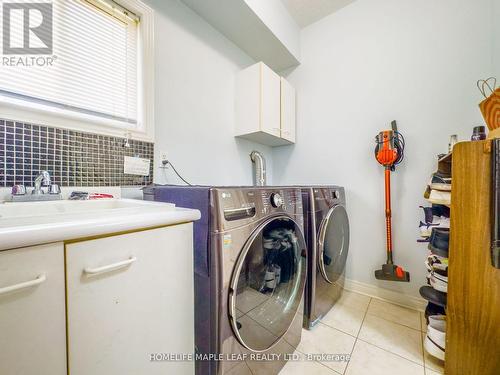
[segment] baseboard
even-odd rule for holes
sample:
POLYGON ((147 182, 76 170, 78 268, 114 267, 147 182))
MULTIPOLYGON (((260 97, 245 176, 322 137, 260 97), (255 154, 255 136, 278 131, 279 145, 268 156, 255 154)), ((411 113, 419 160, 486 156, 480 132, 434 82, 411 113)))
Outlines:
POLYGON ((372 284, 368 284, 346 278, 344 288, 347 290, 392 303, 398 305, 421 311, 424 311, 428 302, 421 298, 407 295, 399 292, 381 288, 372 284))

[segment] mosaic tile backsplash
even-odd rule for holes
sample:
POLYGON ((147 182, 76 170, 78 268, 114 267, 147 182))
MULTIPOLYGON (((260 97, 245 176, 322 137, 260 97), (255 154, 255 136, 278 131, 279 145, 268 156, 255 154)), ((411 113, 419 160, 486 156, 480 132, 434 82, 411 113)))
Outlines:
POLYGON ((44 126, 35 125, 0 119, 0 187, 10 187, 15 184, 22 184, 28 186, 33 186, 33 181, 41 170, 47 170, 51 175, 53 183, 62 186, 112 186, 147 185, 153 181, 153 163, 154 143, 133 140, 129 141, 130 147, 124 147, 124 138, 114 137, 44 126), (124 156, 135 156, 151 159, 150 175, 146 177, 123 174, 124 156))

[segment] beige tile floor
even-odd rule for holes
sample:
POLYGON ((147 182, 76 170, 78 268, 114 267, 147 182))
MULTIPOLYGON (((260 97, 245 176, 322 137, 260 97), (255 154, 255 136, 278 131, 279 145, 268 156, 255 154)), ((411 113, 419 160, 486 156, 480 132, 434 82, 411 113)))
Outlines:
POLYGON ((303 330, 302 340, 296 352, 303 358, 308 354, 350 354, 350 360, 345 362, 325 361, 321 357, 320 361, 303 361, 288 362, 279 375, 336 375, 340 374, 351 375, 381 375, 394 374, 417 375, 430 375, 443 374, 443 363, 426 354, 422 346, 426 328, 423 313, 352 292, 345 291, 342 297, 332 309, 312 331, 303 330))

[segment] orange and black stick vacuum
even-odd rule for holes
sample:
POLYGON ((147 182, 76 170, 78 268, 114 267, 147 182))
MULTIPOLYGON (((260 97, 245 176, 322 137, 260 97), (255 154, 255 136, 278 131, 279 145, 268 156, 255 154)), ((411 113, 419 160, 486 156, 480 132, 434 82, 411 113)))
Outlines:
POLYGON ((401 267, 394 264, 393 261, 392 236, 391 196, 391 172, 395 170, 395 166, 402 162, 404 155, 404 150, 405 144, 404 137, 397 130, 397 126, 396 121, 391 122, 392 130, 386 130, 379 133, 376 138, 376 142, 375 155, 377 160, 385 169, 385 205, 386 227, 386 239, 387 259, 386 263, 382 265, 382 268, 375 271, 375 277, 380 280, 410 282, 410 274, 401 267))

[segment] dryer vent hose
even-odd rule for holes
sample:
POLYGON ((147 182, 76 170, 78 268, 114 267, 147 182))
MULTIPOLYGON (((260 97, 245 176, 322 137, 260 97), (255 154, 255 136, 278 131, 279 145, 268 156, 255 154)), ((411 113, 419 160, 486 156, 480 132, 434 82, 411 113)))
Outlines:
POLYGON ((265 186, 267 182, 266 181, 266 164, 265 159, 262 154, 258 151, 252 151, 250 155, 250 157, 254 165, 254 185, 257 186, 265 186))

